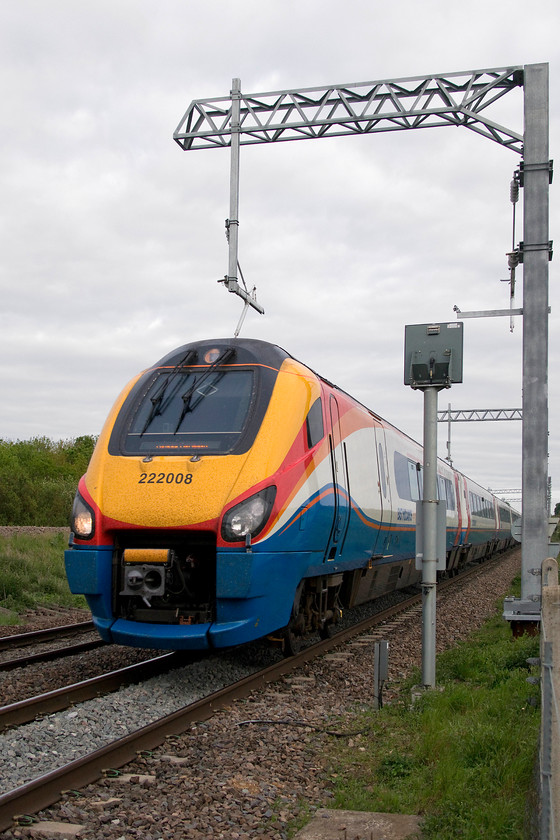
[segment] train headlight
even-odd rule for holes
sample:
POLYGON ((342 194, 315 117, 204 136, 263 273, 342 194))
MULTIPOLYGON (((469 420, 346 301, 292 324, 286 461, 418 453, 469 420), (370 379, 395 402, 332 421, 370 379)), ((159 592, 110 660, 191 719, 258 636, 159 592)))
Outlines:
POLYGON ((71 530, 79 539, 89 539, 93 536, 95 528, 95 516, 93 510, 85 501, 77 491, 74 501, 70 524, 71 530))
POLYGON ((245 500, 225 513, 222 523, 222 536, 224 540, 232 542, 242 540, 248 535, 255 537, 264 527, 272 509, 276 493, 276 487, 269 487, 245 500))

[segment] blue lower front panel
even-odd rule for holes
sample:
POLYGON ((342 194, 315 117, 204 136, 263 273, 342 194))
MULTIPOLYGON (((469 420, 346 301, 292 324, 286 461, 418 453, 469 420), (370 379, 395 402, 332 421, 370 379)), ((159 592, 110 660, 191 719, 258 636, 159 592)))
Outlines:
POLYGON ((289 621, 295 592, 305 569, 309 566, 311 554, 303 552, 286 553, 219 551, 217 555, 216 620, 210 623, 188 625, 140 622, 114 617, 112 613, 112 547, 100 547, 90 549, 74 548, 65 552, 66 571, 71 591, 86 596, 98 632, 105 641, 142 648, 196 650, 229 647, 245 643, 266 635, 286 625, 289 621))
POLYGON ((208 632, 211 626, 209 623, 192 625, 166 624, 160 624, 132 621, 124 619, 117 619, 112 624, 109 631, 111 641, 116 644, 127 645, 136 647, 173 650, 203 650, 209 648, 208 632))
POLYGON ((113 641, 110 637, 109 629, 113 621, 111 606, 112 564, 112 547, 93 549, 71 549, 65 551, 65 568, 70 590, 74 594, 84 594, 91 610, 94 623, 102 639, 108 642, 113 641))

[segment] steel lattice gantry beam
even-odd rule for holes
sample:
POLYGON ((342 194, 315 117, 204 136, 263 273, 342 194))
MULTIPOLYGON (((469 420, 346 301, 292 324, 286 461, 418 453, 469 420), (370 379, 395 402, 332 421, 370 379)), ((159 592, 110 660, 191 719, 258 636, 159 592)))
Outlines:
POLYGON ((416 77, 251 94, 196 100, 192 102, 174 133, 174 139, 184 150, 226 147, 231 145, 232 134, 237 134, 241 145, 423 128, 449 126, 463 126, 521 154, 523 150, 523 136, 489 119, 486 112, 498 100, 510 91, 523 85, 523 66, 512 67, 470 71, 416 77), (239 122, 231 115, 239 101, 239 122))
POLYGON ((522 409, 473 409, 471 410, 443 410, 438 412, 438 422, 457 422, 480 421, 493 421, 522 420, 522 409))

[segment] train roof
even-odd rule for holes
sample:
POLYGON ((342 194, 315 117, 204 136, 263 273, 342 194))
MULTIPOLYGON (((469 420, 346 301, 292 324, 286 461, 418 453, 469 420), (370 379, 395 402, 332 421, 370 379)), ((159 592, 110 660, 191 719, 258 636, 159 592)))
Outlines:
POLYGON ((204 357, 208 352, 215 348, 221 352, 231 348, 235 354, 235 362, 240 363, 259 363, 279 367, 286 358, 293 358, 289 353, 276 345, 259 339, 235 338, 219 338, 217 339, 207 339, 188 343, 173 350, 160 359, 153 367, 159 367, 181 365, 189 355, 195 353, 197 358, 192 356, 186 364, 203 364, 209 361, 204 357))

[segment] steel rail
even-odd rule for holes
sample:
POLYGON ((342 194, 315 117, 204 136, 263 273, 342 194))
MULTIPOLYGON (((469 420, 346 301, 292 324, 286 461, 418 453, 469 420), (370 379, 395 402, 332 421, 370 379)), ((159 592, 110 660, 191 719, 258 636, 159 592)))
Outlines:
POLYGON ((96 628, 92 620, 83 622, 38 630, 25 633, 2 637, 0 639, 0 651, 9 649, 13 647, 20 647, 43 642, 69 635, 91 631, 96 628))
POLYGON ((90 641, 53 649, 7 660, 0 663, 0 672, 12 670, 29 665, 78 654, 110 644, 99 638, 90 641))
MULTIPOLYGON (((406 600, 310 646, 299 652, 193 703, 91 753, 65 765, 0 796, 0 832, 10 828, 20 815, 32 814, 48 807, 59 800, 64 790, 81 788, 95 781, 102 776, 104 771, 121 767, 137 758, 139 751, 157 749, 168 736, 182 734, 192 723, 209 719, 214 713, 295 669, 306 662, 364 632, 414 607, 421 602, 421 595, 417 594, 406 600)), ((484 566, 477 566, 458 576, 441 582, 440 588, 445 589, 473 574, 479 574, 494 564, 485 562, 484 566)))

